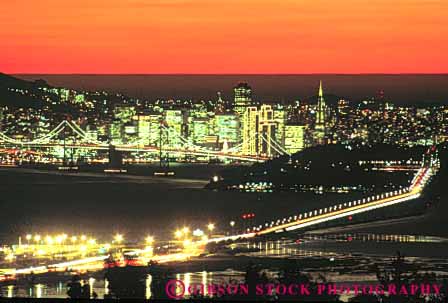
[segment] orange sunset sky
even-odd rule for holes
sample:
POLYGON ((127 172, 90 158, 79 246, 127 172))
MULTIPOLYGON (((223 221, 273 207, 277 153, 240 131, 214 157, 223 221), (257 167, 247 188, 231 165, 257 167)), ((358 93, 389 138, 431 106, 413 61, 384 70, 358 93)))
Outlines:
POLYGON ((9 73, 444 73, 448 72, 448 0, 442 0, 190 0, 0 0, 0 72, 9 73))

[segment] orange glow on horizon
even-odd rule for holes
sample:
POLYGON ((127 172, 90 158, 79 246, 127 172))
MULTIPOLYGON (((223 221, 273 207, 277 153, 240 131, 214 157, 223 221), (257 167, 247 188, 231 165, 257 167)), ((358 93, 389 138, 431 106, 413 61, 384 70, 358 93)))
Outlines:
POLYGON ((448 39, 448 23, 446 16, 448 0, 251 0, 113 0, 42 0, 38 1, 16 0, 2 2, 2 17, 0 21, 0 72, 11 73, 415 73, 448 73, 448 39))

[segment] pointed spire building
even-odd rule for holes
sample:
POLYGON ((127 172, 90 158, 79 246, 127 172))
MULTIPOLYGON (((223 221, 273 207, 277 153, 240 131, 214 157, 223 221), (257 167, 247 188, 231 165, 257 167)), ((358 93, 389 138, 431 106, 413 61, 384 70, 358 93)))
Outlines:
POLYGON ((315 127, 314 136, 314 140, 316 145, 320 145, 325 144, 326 138, 326 111, 327 111, 323 93, 322 81, 320 81, 319 88, 317 104, 316 115, 315 127))
POLYGON ((317 106, 316 123, 316 129, 317 127, 321 128, 325 128, 326 112, 326 106, 325 101, 323 95, 322 81, 320 81, 319 89, 317 106))

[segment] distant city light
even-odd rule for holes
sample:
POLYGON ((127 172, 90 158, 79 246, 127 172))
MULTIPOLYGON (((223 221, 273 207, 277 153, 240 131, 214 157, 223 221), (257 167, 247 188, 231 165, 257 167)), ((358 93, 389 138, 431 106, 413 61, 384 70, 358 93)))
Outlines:
POLYGON ((174 234, 175 234, 175 238, 179 238, 178 239, 182 237, 183 233, 182 230, 176 230, 174 234))
POLYGON ((205 234, 204 233, 201 229, 197 229, 193 231, 193 236, 201 237, 205 234))
POLYGON ((116 234, 114 237, 114 241, 119 244, 122 242, 123 242, 124 238, 122 234, 116 234))
POLYGON ((148 236, 145 238, 145 242, 148 244, 152 244, 154 241, 154 237, 152 236, 148 236))
POLYGON ((207 226, 207 228, 209 231, 213 231, 215 228, 215 224, 211 223, 210 222, 207 226))

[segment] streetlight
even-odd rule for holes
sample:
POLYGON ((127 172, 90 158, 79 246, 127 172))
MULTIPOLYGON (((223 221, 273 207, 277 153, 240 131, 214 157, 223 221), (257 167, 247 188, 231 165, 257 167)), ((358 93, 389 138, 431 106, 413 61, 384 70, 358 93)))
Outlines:
POLYGON ((59 244, 61 244, 63 240, 63 237, 61 235, 57 235, 59 236, 56 236, 56 242, 59 244))
POLYGON ((210 232, 214 230, 215 229, 215 225, 213 223, 209 223, 207 226, 207 227, 210 232))
POLYGON ((53 238, 51 236, 47 235, 45 238, 45 242, 49 245, 53 244, 53 238))
POLYGON ((193 231, 193 236, 201 237, 205 234, 204 233, 201 229, 197 229, 193 231))
POLYGON ((34 241, 37 243, 40 241, 41 237, 38 233, 37 235, 34 236, 34 241))
POLYGON ((175 238, 180 239, 181 238, 183 233, 182 230, 176 230, 174 234, 175 236, 175 238))
POLYGON ((153 244, 154 240, 154 237, 149 235, 149 236, 146 237, 145 240, 148 245, 149 245, 153 244))
POLYGON ((184 235, 187 235, 190 231, 188 227, 183 227, 182 231, 184 235))
POLYGON ((116 234, 114 237, 115 242, 117 242, 119 244, 123 241, 124 237, 123 239, 123 235, 119 234, 116 234))
POLYGON ((231 227, 231 234, 234 234, 234 231, 235 221, 231 220, 233 221, 229 221, 231 222, 229 223, 231 227))
POLYGON ((191 244, 191 240, 189 239, 185 239, 183 242, 184 247, 186 247, 190 245, 191 244))
POLYGON ((27 234, 26 237, 26 239, 29 245, 29 241, 32 239, 32 235, 31 234, 27 234))

